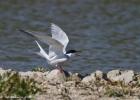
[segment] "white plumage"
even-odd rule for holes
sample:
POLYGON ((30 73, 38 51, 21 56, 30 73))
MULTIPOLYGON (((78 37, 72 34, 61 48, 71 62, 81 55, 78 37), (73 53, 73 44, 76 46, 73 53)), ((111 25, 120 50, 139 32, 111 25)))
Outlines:
POLYGON ((52 23, 51 25, 51 29, 52 37, 47 35, 44 34, 46 33, 38 32, 31 31, 19 30, 21 31, 36 38, 45 43, 49 45, 49 50, 48 55, 38 42, 37 40, 36 42, 40 50, 37 54, 46 59, 47 61, 50 65, 54 65, 56 66, 61 65, 59 64, 66 61, 77 51, 73 50, 70 50, 67 54, 66 49, 66 48, 69 42, 69 40, 65 32, 58 26, 52 23), (70 52, 71 51, 73 52, 70 52))

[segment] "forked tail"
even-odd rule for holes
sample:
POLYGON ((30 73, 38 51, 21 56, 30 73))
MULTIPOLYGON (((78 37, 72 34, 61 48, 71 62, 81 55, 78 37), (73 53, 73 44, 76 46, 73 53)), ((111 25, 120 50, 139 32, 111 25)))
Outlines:
POLYGON ((35 41, 40 49, 40 52, 37 52, 35 53, 42 57, 48 60, 49 62, 49 56, 48 55, 41 46, 37 41, 35 41))

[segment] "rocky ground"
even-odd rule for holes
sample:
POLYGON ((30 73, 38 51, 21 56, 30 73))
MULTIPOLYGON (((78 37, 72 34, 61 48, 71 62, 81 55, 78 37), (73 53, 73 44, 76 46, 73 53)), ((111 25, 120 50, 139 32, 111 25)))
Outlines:
MULTIPOLYGON (((38 71, 18 72, 18 74, 21 79, 30 79, 34 80, 35 87, 33 83, 28 80, 28 83, 22 86, 25 92, 25 85, 30 84, 30 87, 26 86, 27 88, 26 93, 30 94, 28 95, 25 94, 24 96, 28 96, 36 100, 140 100, 140 74, 136 73, 132 70, 123 70, 125 71, 118 70, 114 70, 107 72, 109 73, 104 73, 101 71, 97 71, 85 76, 83 76, 77 73, 63 72, 58 71, 60 70, 55 69, 51 71, 40 72, 38 71), (28 92, 28 88, 32 88, 29 90, 33 93, 28 92), (34 87, 32 90, 33 85, 34 87)), ((15 71, 9 70, 0 69, 0 73, 2 77, 6 73, 16 73, 15 71)), ((2 90, 0 85, 0 95, 3 96, 6 92, 2 94, 2 90)), ((22 95, 19 94, 23 92, 18 89, 15 91, 21 91, 19 92, 18 92, 18 97, 22 95)), ((20 82, 18 83, 22 84, 24 83, 20 82)), ((20 78, 19 81, 21 81, 20 78)), ((7 81, 10 82, 12 81, 7 81)), ((19 86, 20 87, 23 85, 19 86)))

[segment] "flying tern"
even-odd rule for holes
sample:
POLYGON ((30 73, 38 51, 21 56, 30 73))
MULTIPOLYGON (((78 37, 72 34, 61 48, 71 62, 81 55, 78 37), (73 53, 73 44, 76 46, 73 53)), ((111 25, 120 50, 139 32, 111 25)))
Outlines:
POLYGON ((70 50, 66 51, 66 48, 69 42, 68 36, 66 34, 60 27, 55 24, 52 23, 51 25, 51 29, 52 37, 41 32, 30 31, 24 30, 21 29, 20 31, 25 33, 45 43, 48 45, 49 45, 49 51, 47 54, 45 51, 36 39, 36 43, 40 50, 41 51, 37 52, 37 54, 46 59, 48 63, 49 64, 53 66, 55 66, 61 70, 61 71, 63 70, 61 66, 62 66, 62 62, 63 63, 69 59, 69 58, 73 56, 78 52, 80 52, 75 50, 70 50))

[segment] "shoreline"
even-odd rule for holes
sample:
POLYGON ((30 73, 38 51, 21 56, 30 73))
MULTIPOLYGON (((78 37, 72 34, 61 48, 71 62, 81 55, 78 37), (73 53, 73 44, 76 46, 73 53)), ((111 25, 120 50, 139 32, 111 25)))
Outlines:
POLYGON ((118 70, 118 69, 110 71, 106 73, 103 72, 99 70, 93 72, 86 76, 82 76, 81 74, 77 73, 73 73, 65 71, 65 73, 61 72, 57 69, 55 69, 51 71, 47 71, 45 70, 44 72, 34 71, 20 72, 12 71, 11 69, 5 70, 1 68, 0 69, 0 77, 1 75, 0 83, 1 87, 0 88, 0 96, 2 97, 11 96, 24 97, 28 97, 30 96, 36 100, 46 100, 44 99, 51 100, 79 100, 77 99, 86 100, 114 100, 118 99, 119 100, 131 99, 132 100, 139 100, 140 98, 140 74, 137 72, 132 71, 134 70, 118 70), (15 90, 11 91, 13 92, 6 91, 4 90, 9 89, 8 87, 10 87, 10 91, 13 86, 15 90), (2 85, 2 82, 6 82, 4 83, 2 85), (14 85, 14 84, 18 84, 19 85, 14 85), (24 83, 23 85, 23 81, 24 79, 24 83), (19 87, 21 88, 19 91, 19 87), (7 84, 6 86, 4 85, 7 84))

